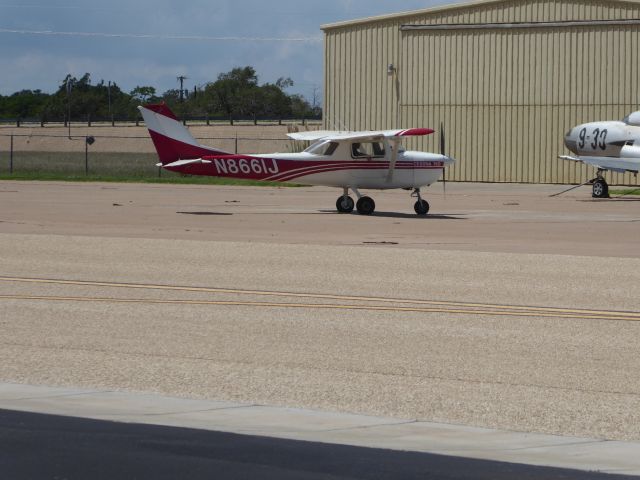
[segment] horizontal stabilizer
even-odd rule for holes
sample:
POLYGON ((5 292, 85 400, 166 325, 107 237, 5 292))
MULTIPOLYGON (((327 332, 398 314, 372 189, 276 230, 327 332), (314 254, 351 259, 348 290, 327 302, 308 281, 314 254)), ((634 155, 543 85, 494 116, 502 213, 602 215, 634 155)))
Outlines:
POLYGON ((161 167, 171 168, 180 167, 192 164, 211 164, 212 162, 208 160, 200 159, 192 159, 190 160, 181 160, 166 164, 163 165, 162 163, 156 164, 156 166, 161 167))

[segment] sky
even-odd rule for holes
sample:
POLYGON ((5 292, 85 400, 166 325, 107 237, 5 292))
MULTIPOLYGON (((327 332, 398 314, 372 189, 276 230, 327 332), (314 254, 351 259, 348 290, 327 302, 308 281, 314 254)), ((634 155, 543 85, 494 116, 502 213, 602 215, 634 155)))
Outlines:
POLYGON ((7 95, 23 89, 39 89, 48 93, 55 92, 68 73, 78 78, 89 72, 93 83, 113 81, 127 92, 140 85, 154 86, 159 93, 179 87, 177 76, 186 75, 185 88, 191 89, 215 80, 219 74, 238 66, 253 66, 257 71, 260 83, 274 82, 280 77, 291 77, 295 83, 288 93, 299 93, 312 100, 315 92, 320 101, 322 94, 323 45, 320 25, 371 16, 426 8, 453 2, 446 0, 123 0, 0 0, 0 95, 7 95))

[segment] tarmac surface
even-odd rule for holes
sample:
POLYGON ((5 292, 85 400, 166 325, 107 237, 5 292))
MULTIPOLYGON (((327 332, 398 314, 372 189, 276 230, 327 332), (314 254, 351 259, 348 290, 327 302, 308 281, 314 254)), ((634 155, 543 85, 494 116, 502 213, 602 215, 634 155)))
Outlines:
POLYGON ((159 480, 180 478, 199 479, 311 479, 392 479, 511 480, 515 478, 522 480, 602 480, 622 478, 616 475, 545 467, 536 467, 414 452, 406 452, 270 438, 174 427, 130 424, 0 410, 0 463, 4 478, 82 478, 101 479, 130 478, 159 480))
POLYGON ((332 209, 339 192, 323 188, 284 189, 157 185, 0 182, 0 328, 0 380, 13 383, 148 392, 184 397, 357 413, 506 430, 612 440, 640 441, 640 198, 591 200, 588 186, 555 199, 547 196, 563 189, 558 186, 448 184, 446 199, 439 186, 426 191, 433 215, 421 219, 411 213, 413 201, 404 191, 373 193, 379 212, 371 217, 335 214, 332 209))

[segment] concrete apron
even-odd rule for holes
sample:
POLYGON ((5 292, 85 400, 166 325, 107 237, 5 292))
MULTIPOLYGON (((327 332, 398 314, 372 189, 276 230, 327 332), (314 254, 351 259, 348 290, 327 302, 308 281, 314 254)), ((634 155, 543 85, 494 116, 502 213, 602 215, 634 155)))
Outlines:
POLYGON ((0 409, 68 416, 128 423, 150 424, 307 441, 406 451, 422 452, 478 459, 629 475, 640 475, 640 442, 626 442, 506 431, 410 420, 216 401, 184 399, 159 395, 0 383, 0 409))

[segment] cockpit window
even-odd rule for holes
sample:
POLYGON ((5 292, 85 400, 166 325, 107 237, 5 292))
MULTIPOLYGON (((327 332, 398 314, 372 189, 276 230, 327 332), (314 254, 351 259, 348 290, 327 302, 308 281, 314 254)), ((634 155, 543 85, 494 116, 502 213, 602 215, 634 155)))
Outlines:
POLYGON ((336 150, 339 144, 336 142, 320 142, 322 143, 315 144, 306 149, 305 152, 317 155, 331 156, 336 150))
POLYGON ((339 144, 337 143, 339 142, 330 142, 327 146, 325 152, 324 150, 324 155, 327 156, 332 156, 336 150, 339 144))
POLYGON ((356 158, 385 157, 385 150, 383 142, 354 142, 351 147, 352 153, 352 157, 356 158))

